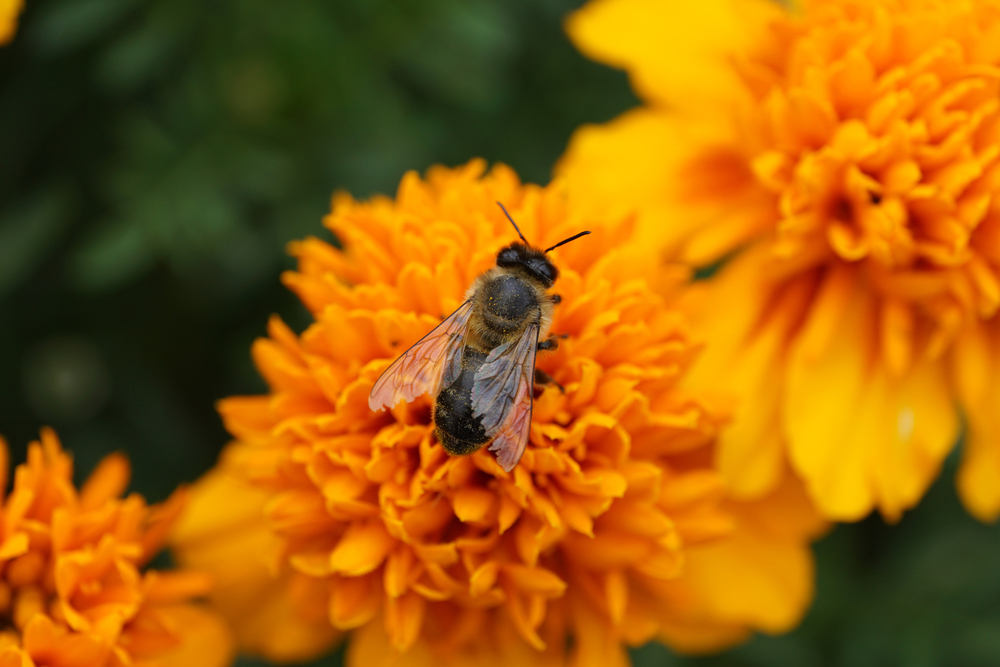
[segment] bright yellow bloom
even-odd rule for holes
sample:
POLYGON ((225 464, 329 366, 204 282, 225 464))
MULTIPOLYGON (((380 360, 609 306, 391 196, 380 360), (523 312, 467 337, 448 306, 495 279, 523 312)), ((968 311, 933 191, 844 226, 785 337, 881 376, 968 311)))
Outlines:
POLYGON ((120 454, 107 457, 78 492, 72 484, 72 462, 51 430, 44 429, 40 441, 29 444, 27 461, 15 470, 12 490, 6 495, 8 468, 6 443, 0 440, 0 616, 0 667, 58 666, 63 667, 222 667, 232 662, 232 639, 219 618, 190 600, 207 592, 210 583, 205 575, 182 571, 141 570, 159 550, 184 504, 184 494, 175 494, 162 506, 148 506, 136 493, 119 499, 128 482, 129 465, 120 454))
POLYGON ((969 436, 958 485, 969 509, 984 520, 1000 515, 1000 102, 1000 3, 992 0, 813 0, 788 12, 767 0, 705 0, 701 1, 595 0, 571 18, 567 27, 578 45, 595 58, 626 68, 647 105, 601 127, 587 127, 577 133, 559 170, 591 203, 641 211, 643 233, 670 256, 704 265, 747 247, 745 252, 690 297, 709 343, 689 386, 727 387, 742 398, 735 424, 721 439, 717 463, 739 498, 756 498, 780 485, 789 461, 826 517, 853 520, 876 508, 892 519, 919 500, 960 434, 956 403, 965 411, 969 436))
POLYGON ((23 0, 0 0, 0 45, 5 44, 11 40, 16 32, 19 15, 23 8, 23 0))
POLYGON ((244 648, 281 661, 313 657, 350 631, 349 666, 463 664, 531 664, 624 665, 624 647, 659 638, 682 650, 705 650, 738 641, 754 629, 780 633, 796 623, 812 595, 812 564, 807 542, 818 526, 801 491, 791 484, 757 503, 731 503, 710 461, 715 436, 726 417, 725 407, 677 386, 698 346, 683 319, 666 301, 666 290, 679 283, 642 250, 625 244, 627 225, 589 218, 571 204, 559 187, 522 186, 513 172, 477 161, 457 170, 433 168, 425 181, 412 172, 402 180, 396 199, 378 198, 364 204, 338 194, 326 224, 343 244, 343 251, 316 237, 291 245, 300 269, 283 277, 316 319, 300 336, 275 317, 252 353, 272 393, 224 400, 219 409, 236 442, 227 449, 219 468, 202 481, 175 541, 180 560, 218 573, 217 602, 234 624, 244 648), (561 274, 552 290, 562 296, 551 330, 568 335, 557 351, 538 354, 537 364, 565 387, 546 386, 535 399, 529 447, 512 473, 505 473, 485 448, 468 457, 449 457, 433 438, 429 396, 378 414, 368 408, 369 391, 387 365, 459 306, 472 279, 495 263, 497 251, 517 237, 496 202, 505 203, 527 239, 543 248, 586 228, 594 234, 551 253, 561 274))

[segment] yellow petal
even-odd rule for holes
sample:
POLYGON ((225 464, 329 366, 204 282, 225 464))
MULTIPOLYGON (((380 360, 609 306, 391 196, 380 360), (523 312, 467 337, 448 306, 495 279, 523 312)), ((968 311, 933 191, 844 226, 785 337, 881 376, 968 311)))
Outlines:
POLYGON ((828 277, 790 356, 784 412, 791 460, 808 485, 810 494, 828 518, 855 521, 877 507, 891 520, 897 519, 903 510, 914 505, 936 474, 942 461, 957 437, 957 422, 941 365, 921 360, 901 377, 894 378, 876 355, 878 331, 877 303, 847 271, 828 277))
POLYGON ((972 514, 983 521, 996 521, 1000 514, 1000 413, 1000 331, 996 324, 988 326, 978 324, 966 328, 959 337, 953 349, 951 363, 956 385, 962 398, 967 418, 967 430, 962 461, 957 480, 958 489, 963 503, 972 514))
POLYGON ((0 46, 13 39, 17 28, 18 20, 18 16, 23 7, 23 0, 2 0, 0 3, 0 46))
POLYGON ((566 181, 570 192, 588 206, 607 211, 610 217, 636 212, 641 203, 640 224, 643 238, 661 237, 664 246, 677 248, 689 236, 694 226, 685 215, 672 214, 666 208, 686 163, 693 158, 697 145, 692 137, 686 136, 680 123, 670 113, 649 109, 640 109, 628 112, 603 125, 586 125, 576 130, 555 169, 556 176, 566 181))
POLYGON ((732 57, 756 44, 765 25, 779 14, 779 6, 762 0, 705 0, 698 2, 679 0, 593 0, 567 19, 566 29, 576 45, 589 57, 628 71, 634 88, 647 100, 698 110, 699 114, 723 110, 741 86, 731 62, 732 57))
MULTIPOLYGON (((713 639, 721 646, 741 635, 733 628, 751 626, 772 633, 786 632, 798 623, 812 599, 814 571, 812 553, 808 546, 809 534, 801 530, 804 525, 815 527, 817 523, 804 495, 784 485, 772 496, 753 503, 729 503, 728 508, 736 518, 736 528, 731 538, 692 546, 686 550, 687 560, 681 575, 672 582, 654 582, 655 586, 669 592, 679 604, 681 600, 696 606, 687 617, 709 619, 709 631, 704 637, 695 632, 691 638, 676 637, 682 644, 698 639, 702 646, 690 646, 702 650, 710 646, 713 639), (807 525, 802 523, 804 515, 814 517, 807 525)), ((794 486, 794 480, 784 484, 794 486)))
POLYGON ((554 172, 565 183, 572 196, 596 212, 614 219, 631 214, 637 215, 636 241, 643 247, 659 249, 666 257, 682 259, 696 265, 708 264, 775 223, 772 195, 757 186, 748 158, 744 157, 731 127, 706 118, 690 119, 662 109, 641 108, 625 113, 606 124, 579 127, 554 172))
POLYGON ((801 283, 779 290, 765 278, 766 248, 760 247, 742 254, 706 284, 696 284, 685 298, 691 306, 694 323, 705 337, 706 345, 684 383, 695 391, 720 393, 737 401, 731 425, 721 431, 716 452, 716 464, 728 483, 733 498, 756 499, 774 491, 785 468, 784 439, 781 431, 780 406, 785 389, 783 379, 776 371, 785 363, 787 343, 793 326, 809 295, 801 293, 809 284, 801 283))
POLYGON ((231 664, 235 656, 235 646, 229 629, 216 614, 195 605, 186 604, 172 606, 161 611, 167 614, 180 641, 177 647, 157 657, 158 663, 165 667, 225 667, 231 664))

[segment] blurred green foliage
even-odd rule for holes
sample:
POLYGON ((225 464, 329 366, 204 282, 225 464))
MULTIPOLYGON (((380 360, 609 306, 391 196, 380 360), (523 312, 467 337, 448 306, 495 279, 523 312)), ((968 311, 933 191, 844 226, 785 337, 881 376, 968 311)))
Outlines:
MULTIPOLYGON (((18 461, 41 425, 54 425, 76 458, 80 478, 108 451, 125 450, 134 462, 134 488, 156 501, 209 468, 227 437, 212 406, 221 397, 265 390, 249 359, 249 346, 275 311, 300 330, 308 320, 303 310, 278 281, 280 271, 293 265, 283 252, 287 240, 324 232, 319 224, 337 187, 361 197, 393 192, 404 171, 481 157, 510 164, 528 181, 544 182, 575 126, 603 121, 636 104, 624 75, 583 59, 566 40, 559 24, 580 0, 298 0, 29 0, 16 40, 0 50, 0 428, 18 461)), ((838 528, 818 545, 818 600, 803 626, 785 637, 759 638, 718 658, 680 658, 655 645, 634 652, 635 667, 706 665, 733 667, 1000 665, 1000 532, 966 517, 955 498, 949 470, 921 506, 893 528, 876 519, 838 528)), ((317 664, 339 665, 340 652, 317 664)))

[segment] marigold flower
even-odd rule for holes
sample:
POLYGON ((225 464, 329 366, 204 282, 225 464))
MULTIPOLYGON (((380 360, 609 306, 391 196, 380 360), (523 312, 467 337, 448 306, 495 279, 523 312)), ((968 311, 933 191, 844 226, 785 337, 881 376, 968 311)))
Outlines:
POLYGON ((26 462, 15 469, 12 491, 7 495, 8 456, 6 443, 0 438, 0 638, 0 664, 4 667, 62 666, 67 667, 120 667, 131 665, 174 667, 220 667, 232 661, 232 639, 219 617, 191 601, 208 590, 209 581, 204 573, 141 570, 160 549, 184 504, 184 493, 175 493, 164 505, 148 506, 136 493, 119 499, 128 482, 129 465, 121 455, 107 456, 78 492, 72 484, 72 462, 51 429, 43 429, 40 442, 30 443, 26 462))
POLYGON ((460 169, 434 168, 426 178, 406 174, 394 200, 380 197, 363 204, 339 193, 325 222, 344 248, 313 238, 291 245, 300 269, 283 277, 316 319, 300 336, 275 317, 252 351, 272 391, 266 396, 230 398, 219 405, 226 427, 238 439, 226 450, 219 468, 202 481, 174 541, 180 560, 218 573, 217 602, 232 619, 244 648, 281 661, 313 657, 350 631, 349 665, 426 664, 625 664, 624 647, 659 638, 682 650, 712 649, 737 641, 754 629, 780 633, 796 623, 812 594, 812 564, 807 542, 818 526, 802 493, 792 482, 760 502, 732 503, 710 462, 713 443, 727 416, 723 403, 680 389, 677 381, 699 348, 683 318, 666 300, 673 278, 643 248, 627 244, 628 224, 589 219, 556 187, 522 186, 513 171, 475 161, 460 169), (527 239, 542 248, 586 228, 594 234, 551 252, 561 274, 553 289, 561 298, 552 331, 569 335, 555 352, 540 353, 536 363, 565 387, 537 389, 528 450, 509 475, 485 448, 467 457, 448 456, 434 439, 429 396, 374 414, 367 405, 372 386, 387 365, 461 304, 466 288, 516 236, 496 202, 506 204, 527 239))
POLYGON ((17 28, 18 17, 23 8, 23 0, 0 0, 0 46, 12 40, 17 28))
POLYGON ((567 24, 574 41, 590 56, 627 69, 647 105, 601 127, 581 128, 558 169, 583 195, 641 211, 643 232, 669 255, 703 266, 749 245, 749 249, 693 295, 708 342, 702 362, 691 376, 693 385, 727 386, 742 398, 735 425, 720 438, 718 465, 739 498, 755 498, 778 486, 789 461, 827 517, 852 521, 877 508, 891 520, 919 500, 959 436, 958 402, 970 427, 958 486, 970 511, 989 520, 1000 515, 1000 185, 1000 4, 994 1, 880 0, 811 0, 789 10, 762 0, 707 0, 697 3, 598 0, 581 9, 567 24))

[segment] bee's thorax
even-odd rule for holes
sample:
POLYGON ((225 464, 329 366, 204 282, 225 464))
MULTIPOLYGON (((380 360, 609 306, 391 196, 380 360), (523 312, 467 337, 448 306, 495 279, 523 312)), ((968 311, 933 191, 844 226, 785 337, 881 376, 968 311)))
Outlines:
POLYGON ((482 313, 488 327, 496 329, 505 333, 510 333, 518 328, 521 322, 532 315, 538 304, 535 292, 526 281, 512 274, 506 274, 485 282, 482 288, 482 313))
POLYGON ((470 290, 468 296, 475 302, 474 334, 469 343, 487 351, 519 335, 530 324, 537 323, 546 329, 551 311, 550 300, 543 286, 520 270, 495 267, 479 277, 470 290))

